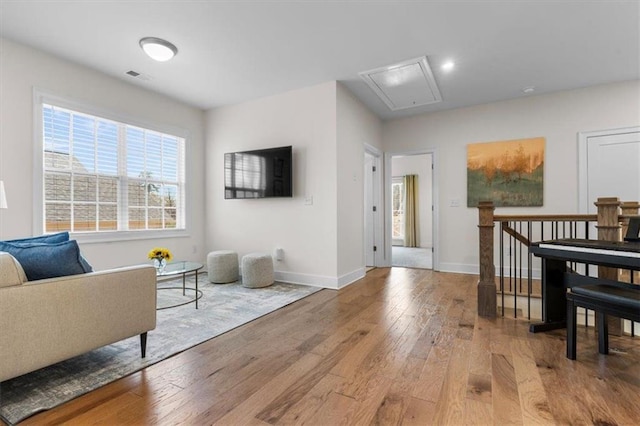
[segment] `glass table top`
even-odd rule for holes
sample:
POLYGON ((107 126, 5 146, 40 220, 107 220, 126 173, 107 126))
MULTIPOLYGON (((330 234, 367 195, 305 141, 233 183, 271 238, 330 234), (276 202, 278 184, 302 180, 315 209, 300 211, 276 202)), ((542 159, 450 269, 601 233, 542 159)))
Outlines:
POLYGON ((203 264, 197 262, 185 261, 174 261, 176 262, 167 263, 163 271, 156 271, 156 276, 167 276, 183 274, 197 271, 202 268, 203 268, 203 264))

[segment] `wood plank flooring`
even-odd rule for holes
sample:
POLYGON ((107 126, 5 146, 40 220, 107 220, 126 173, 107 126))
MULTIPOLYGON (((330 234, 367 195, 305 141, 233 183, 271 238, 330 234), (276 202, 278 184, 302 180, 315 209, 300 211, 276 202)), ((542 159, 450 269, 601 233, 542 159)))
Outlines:
POLYGON ((595 330, 579 328, 577 361, 566 360, 564 330, 531 335, 526 321, 509 318, 483 319, 476 316, 476 276, 441 273, 418 269, 384 268, 370 271, 364 279, 339 291, 324 290, 171 358, 47 412, 26 420, 23 425, 64 424, 75 425, 295 425, 401 425, 481 425, 584 424, 631 425, 640 422, 640 338, 611 336, 611 355, 598 355, 595 330))

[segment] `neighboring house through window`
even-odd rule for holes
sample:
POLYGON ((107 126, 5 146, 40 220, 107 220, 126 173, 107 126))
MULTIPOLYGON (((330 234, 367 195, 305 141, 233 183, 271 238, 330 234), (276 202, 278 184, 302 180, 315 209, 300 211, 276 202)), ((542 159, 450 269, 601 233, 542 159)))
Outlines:
POLYGON ((70 231, 76 233, 99 233, 103 232, 180 230, 185 228, 185 139, 180 137, 129 124, 100 117, 42 102, 43 220, 44 232, 70 231))

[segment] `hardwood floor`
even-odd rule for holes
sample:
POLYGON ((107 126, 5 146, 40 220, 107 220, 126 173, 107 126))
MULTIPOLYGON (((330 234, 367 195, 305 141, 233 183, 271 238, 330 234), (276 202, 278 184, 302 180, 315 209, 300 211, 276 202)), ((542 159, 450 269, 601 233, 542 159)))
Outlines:
POLYGON ((385 268, 372 270, 364 279, 339 291, 324 290, 266 316, 52 410, 25 420, 24 425, 58 424, 87 425, 154 424, 286 425, 295 424, 328 425, 376 424, 387 425, 591 424, 622 425, 638 424, 640 417, 640 346, 637 338, 611 336, 612 353, 607 356, 597 354, 597 340, 593 329, 579 328, 577 362, 565 359, 565 330, 538 334, 529 334, 527 321, 504 318, 489 320, 476 317, 476 276, 441 273, 425 270, 385 268))

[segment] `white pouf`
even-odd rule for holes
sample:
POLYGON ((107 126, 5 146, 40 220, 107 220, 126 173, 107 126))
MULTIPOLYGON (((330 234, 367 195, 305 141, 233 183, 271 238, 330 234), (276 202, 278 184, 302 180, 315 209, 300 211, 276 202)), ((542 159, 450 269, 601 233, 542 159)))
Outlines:
POLYGON ((222 250, 218 251, 214 251, 209 253, 207 257, 208 278, 211 283, 230 283, 238 280, 239 274, 238 256, 236 252, 228 250, 222 250))
POLYGON ((242 286, 250 288, 259 288, 269 286, 274 283, 274 272, 273 263, 271 255, 262 253, 250 253, 242 257, 242 286))

